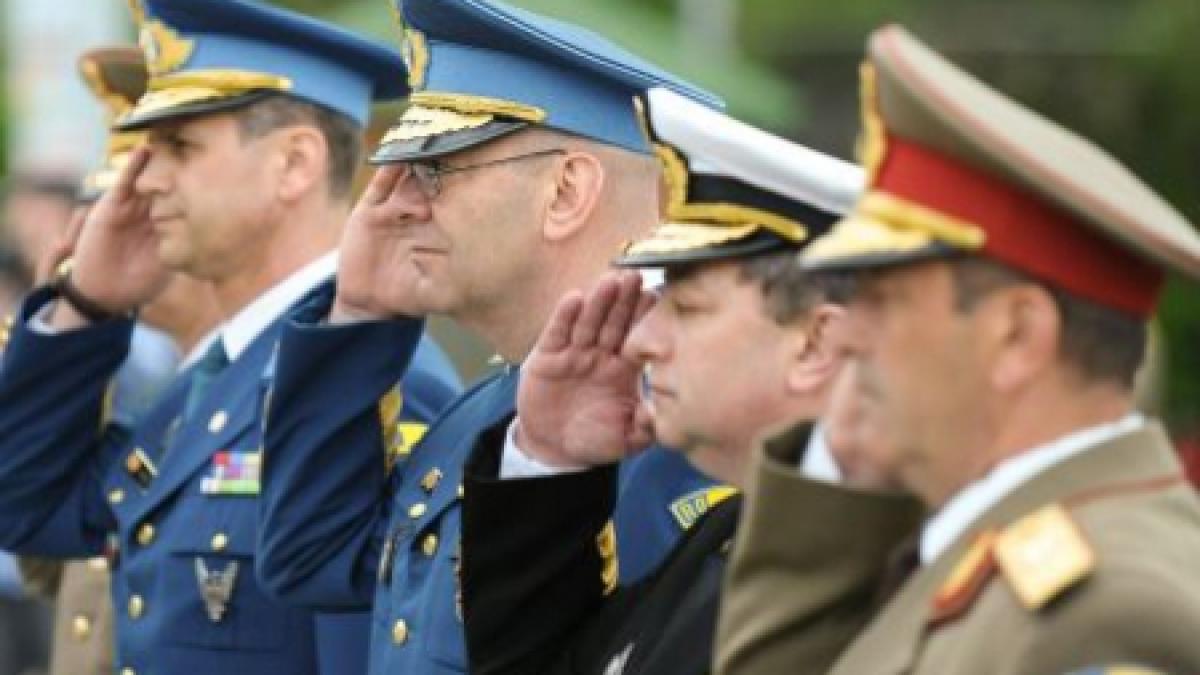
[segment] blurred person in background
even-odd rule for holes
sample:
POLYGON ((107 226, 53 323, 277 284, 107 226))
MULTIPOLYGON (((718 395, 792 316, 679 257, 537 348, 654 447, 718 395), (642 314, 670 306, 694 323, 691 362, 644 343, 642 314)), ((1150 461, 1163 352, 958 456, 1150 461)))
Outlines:
MULTIPOLYGON (((178 272, 161 293, 142 308, 128 359, 118 372, 113 397, 113 422, 131 429, 178 371, 188 368, 203 353, 219 320, 219 310, 209 284, 178 272), (167 338, 166 344, 141 326, 150 326, 167 338)), ((55 602, 53 646, 50 656, 50 675, 105 675, 113 672, 115 638, 108 561, 105 557, 66 562, 52 559, 21 557, 20 567, 26 588, 55 602)), ((144 93, 147 74, 141 50, 134 47, 109 47, 91 50, 80 57, 79 68, 84 82, 106 111, 109 124, 128 111, 144 93)), ((35 285, 49 283, 72 254, 88 209, 115 181, 133 149, 145 140, 144 133, 114 132, 109 135, 105 160, 101 168, 87 175, 80 186, 80 205, 67 228, 45 251, 36 268, 35 285)))
MULTIPOLYGON (((0 247, 0 310, 4 322, 0 329, 0 349, 7 343, 12 313, 33 282, 36 267, 68 229, 77 201, 79 181, 68 176, 23 172, 17 172, 7 177, 0 185, 0 247)), ((16 675, 45 669, 50 652, 51 614, 43 602, 25 595, 17 560, 6 552, 0 552, 0 675, 16 675)))
POLYGON ((5 248, 15 253, 25 271, 26 288, 32 282, 38 263, 44 260, 47 252, 65 232, 77 205, 80 182, 76 177, 30 172, 16 172, 5 179, 0 186, 0 200, 3 204, 0 214, 2 241, 5 248))
MULTIPOLYGON (((403 95, 402 62, 396 52, 335 27, 264 3, 152 0, 132 4, 150 77, 145 93, 115 127, 148 134, 84 221, 70 269, 26 298, 0 377, 0 539, 21 553, 68 558, 104 554, 110 562, 116 627, 115 669, 122 672, 360 673, 364 667, 369 617, 363 613, 302 611, 277 604, 264 595, 253 574, 263 405, 271 380, 278 318, 294 303, 329 280, 337 258, 333 249, 348 210, 371 101, 403 95), (173 270, 207 281, 225 320, 204 356, 127 429, 108 414, 108 380, 128 352, 134 313, 162 292, 173 270)), ((419 356, 413 379, 404 380, 404 406, 374 412, 390 425, 400 416, 426 421, 458 391, 454 372, 419 356)))

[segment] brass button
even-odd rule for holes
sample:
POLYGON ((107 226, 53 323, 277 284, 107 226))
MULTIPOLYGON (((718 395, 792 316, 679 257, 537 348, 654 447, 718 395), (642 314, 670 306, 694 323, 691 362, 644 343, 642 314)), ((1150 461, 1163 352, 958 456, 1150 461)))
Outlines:
POLYGON ((214 434, 221 432, 224 428, 228 420, 228 415, 225 411, 221 410, 214 413, 210 419, 208 426, 209 431, 214 434))
POLYGON ((76 614, 72 620, 72 635, 78 641, 85 641, 90 636, 92 629, 92 621, 87 615, 81 614, 76 614))
POLYGON ((219 532, 214 534, 211 541, 211 546, 213 550, 219 552, 224 550, 228 544, 228 537, 224 532, 219 532))
POLYGON ((421 481, 421 486, 428 494, 433 492, 443 476, 443 474, 441 470, 437 468, 432 468, 424 475, 421 481))
POLYGON ((402 645, 406 643, 409 635, 409 630, 407 624, 404 620, 398 620, 393 624, 392 637, 394 644, 398 645, 402 645))
POLYGON ((423 503, 416 503, 410 507, 408 513, 411 518, 415 519, 419 518, 427 512, 427 506, 423 503))
POLYGON ((425 536, 422 542, 422 552, 428 557, 432 557, 436 552, 438 544, 438 537, 434 534, 430 534, 425 536))
POLYGON ((143 598, 139 595, 134 595, 129 598, 127 610, 129 615, 132 619, 139 619, 144 614, 145 608, 145 604, 143 598))
POLYGON ((123 489, 112 489, 108 494, 108 499, 110 503, 115 505, 122 503, 125 497, 125 493, 123 489))
POLYGON ((156 534, 154 526, 150 523, 144 523, 138 530, 136 535, 138 543, 143 547, 148 546, 153 542, 156 534))

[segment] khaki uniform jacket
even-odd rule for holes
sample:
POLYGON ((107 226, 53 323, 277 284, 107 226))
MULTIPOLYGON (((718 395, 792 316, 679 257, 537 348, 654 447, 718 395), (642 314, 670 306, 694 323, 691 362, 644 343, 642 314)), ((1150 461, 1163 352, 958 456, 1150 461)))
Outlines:
MULTIPOLYGON (((937 560, 913 574, 829 671, 836 675, 954 674, 991 675, 1054 675, 1097 664, 1134 663, 1173 673, 1200 673, 1200 501, 1185 479, 1162 429, 1156 424, 1098 445, 1039 474, 992 507, 937 560), (1002 561, 997 545, 979 546, 991 533, 1019 542, 1002 561), (1059 518, 1043 518, 1058 506, 1059 518)), ((756 643, 758 649, 773 654, 777 665, 805 654, 783 638, 756 643)), ((747 546, 735 564, 744 569, 763 553, 747 546)), ((801 569, 776 581, 803 587, 808 576, 801 569)), ((790 670, 766 669, 739 672, 807 672, 794 660, 790 670)), ((767 504, 754 504, 757 509, 780 509, 767 504)))
POLYGON ((39 558, 20 558, 20 566, 26 585, 31 591, 49 598, 55 601, 53 648, 51 656, 50 675, 112 675, 114 668, 114 630, 113 611, 110 590, 110 577, 105 559, 80 560, 64 562, 39 558))
POLYGON ((747 487, 742 520, 728 567, 717 636, 716 673, 803 675, 825 673, 844 648, 862 630, 875 610, 893 550, 917 531, 924 511, 916 500, 903 496, 864 493, 802 477, 797 467, 808 442, 810 427, 800 426, 767 442, 759 454, 747 487))

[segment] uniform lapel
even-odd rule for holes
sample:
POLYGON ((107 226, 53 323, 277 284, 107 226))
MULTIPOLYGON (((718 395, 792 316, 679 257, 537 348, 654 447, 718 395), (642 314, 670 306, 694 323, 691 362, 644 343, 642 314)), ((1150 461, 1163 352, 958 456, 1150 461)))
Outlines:
POLYGON ((924 641, 930 630, 935 596, 981 531, 1002 528, 1045 505, 1127 485, 1132 486, 1182 472, 1160 424, 1151 422, 1141 429, 1108 441, 1048 469, 1018 488, 987 511, 938 559, 915 574, 852 645, 833 671, 839 675, 866 673, 888 675, 910 672, 916 668, 924 641))
POLYGON ((147 490, 147 499, 141 501, 144 514, 171 496, 209 463, 214 453, 229 448, 230 444, 260 419, 260 403, 266 383, 264 372, 273 350, 279 330, 277 321, 259 336, 244 353, 213 381, 205 396, 191 417, 181 422, 178 429, 168 434, 170 446, 162 455, 158 476, 147 490))

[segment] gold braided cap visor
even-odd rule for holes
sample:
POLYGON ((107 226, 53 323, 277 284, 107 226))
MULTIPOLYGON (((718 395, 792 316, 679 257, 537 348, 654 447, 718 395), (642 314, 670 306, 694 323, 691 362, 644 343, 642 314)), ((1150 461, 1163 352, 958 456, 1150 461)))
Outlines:
POLYGON ((154 76, 150 78, 146 93, 133 108, 117 119, 118 126, 134 118, 144 118, 193 104, 233 99, 253 92, 264 91, 289 92, 293 85, 289 78, 271 74, 239 70, 213 69, 154 76))
POLYGON ((837 223, 829 234, 816 240, 802 252, 801 259, 807 267, 828 268, 875 258, 901 258, 948 250, 977 251, 983 248, 986 238, 984 230, 978 226, 876 189, 864 195, 851 214, 837 223))
POLYGON ((499 118, 540 124, 548 117, 543 109, 507 100, 453 93, 425 91, 413 93, 405 110, 384 136, 381 145, 418 139, 482 127, 499 118))

